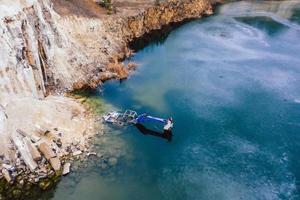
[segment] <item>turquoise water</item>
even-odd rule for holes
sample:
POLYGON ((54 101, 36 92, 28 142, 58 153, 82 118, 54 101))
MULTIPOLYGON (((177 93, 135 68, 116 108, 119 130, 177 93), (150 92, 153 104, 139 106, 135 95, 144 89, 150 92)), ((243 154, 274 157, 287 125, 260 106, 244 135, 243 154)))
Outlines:
POLYGON ((300 179, 300 28, 299 13, 300 1, 252 2, 242 1, 221 6, 215 16, 187 23, 174 31, 162 42, 150 44, 139 52, 131 59, 140 65, 128 80, 122 82, 112 81, 105 83, 102 93, 94 93, 104 101, 121 110, 130 109, 166 118, 172 116, 175 122, 173 137, 170 142, 162 138, 143 134, 133 126, 124 129, 108 127, 105 136, 95 138, 95 150, 104 156, 104 160, 92 160, 92 164, 64 178, 47 197, 53 199, 79 199, 94 200, 98 199, 147 200, 192 200, 205 199, 216 200, 255 199, 299 199, 300 179), (112 156, 118 159, 118 163, 110 167, 107 160, 112 156))

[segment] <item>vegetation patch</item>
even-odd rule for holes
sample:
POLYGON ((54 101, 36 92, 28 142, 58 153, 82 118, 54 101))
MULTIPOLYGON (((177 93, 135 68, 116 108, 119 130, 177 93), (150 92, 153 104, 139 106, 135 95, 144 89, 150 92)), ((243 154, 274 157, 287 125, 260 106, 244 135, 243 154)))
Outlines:
POLYGON ((105 113, 105 104, 101 98, 99 97, 99 93, 97 90, 91 89, 85 89, 83 90, 76 90, 69 94, 70 96, 71 97, 77 99, 81 103, 86 106, 87 109, 92 113, 96 115, 101 115, 105 113))
POLYGON ((115 14, 117 12, 116 8, 113 3, 112 0, 101 0, 99 3, 99 5, 107 9, 108 10, 108 14, 115 14))

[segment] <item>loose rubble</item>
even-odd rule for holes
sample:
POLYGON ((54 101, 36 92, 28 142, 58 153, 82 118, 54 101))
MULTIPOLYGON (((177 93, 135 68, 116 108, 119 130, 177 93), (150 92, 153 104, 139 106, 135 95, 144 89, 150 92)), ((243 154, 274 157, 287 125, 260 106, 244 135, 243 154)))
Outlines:
MULTIPOLYGON (((58 138, 51 140, 44 135, 37 140, 32 140, 29 134, 22 130, 18 130, 13 135, 11 139, 12 141, 12 149, 16 152, 13 156, 15 160, 10 160, 1 155, 0 156, 0 189, 3 190, 7 184, 11 186, 8 193, 8 198, 17 199, 20 194, 24 191, 31 190, 31 188, 36 187, 41 190, 45 190, 49 188, 59 180, 61 176, 65 176, 70 173, 71 163, 75 157, 82 159, 84 157, 88 157, 97 153, 93 152, 89 152, 90 141, 91 137, 85 137, 79 141, 75 141, 70 144, 63 144, 61 141, 60 134, 57 135, 58 138)), ((51 131, 47 131, 50 135, 51 135, 51 131)))

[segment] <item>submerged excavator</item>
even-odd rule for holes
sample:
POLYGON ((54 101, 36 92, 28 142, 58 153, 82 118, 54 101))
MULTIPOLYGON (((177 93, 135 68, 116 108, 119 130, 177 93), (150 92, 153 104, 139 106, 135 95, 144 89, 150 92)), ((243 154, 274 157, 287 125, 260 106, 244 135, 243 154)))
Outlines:
POLYGON ((148 134, 165 138, 169 140, 170 140, 170 136, 172 136, 172 130, 174 123, 172 118, 165 119, 157 117, 154 117, 147 114, 144 114, 138 115, 136 111, 130 110, 126 110, 124 113, 119 111, 112 111, 103 116, 103 120, 108 123, 114 124, 120 126, 134 125, 144 134, 148 134), (149 122, 158 123, 159 123, 163 125, 163 132, 161 133, 152 130, 145 127, 144 124, 149 122))

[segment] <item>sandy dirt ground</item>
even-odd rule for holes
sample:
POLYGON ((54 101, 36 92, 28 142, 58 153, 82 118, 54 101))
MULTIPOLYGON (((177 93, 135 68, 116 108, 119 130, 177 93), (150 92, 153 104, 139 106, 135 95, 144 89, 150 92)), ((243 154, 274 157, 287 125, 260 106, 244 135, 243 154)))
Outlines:
POLYGON ((0 155, 3 154, 9 157, 9 152, 6 151, 11 148, 10 135, 15 133, 19 129, 31 135, 43 138, 40 142, 45 141, 51 143, 53 139, 60 138, 65 147, 75 141, 80 142, 85 136, 87 137, 93 133, 93 120, 82 106, 82 105, 69 98, 56 96, 50 96, 42 100, 29 97, 19 98, 12 99, 0 112, 0 118, 1 122, 0 131, 0 155), (45 136, 40 134, 41 130, 50 132, 45 136), (9 133, 11 134, 4 134, 9 133))

